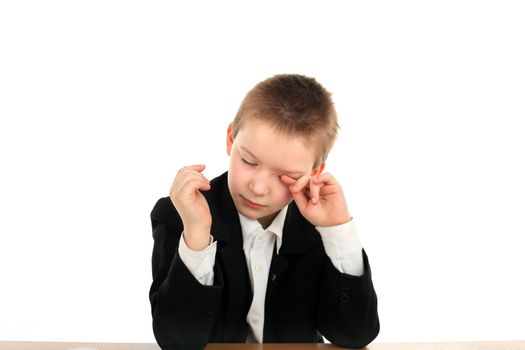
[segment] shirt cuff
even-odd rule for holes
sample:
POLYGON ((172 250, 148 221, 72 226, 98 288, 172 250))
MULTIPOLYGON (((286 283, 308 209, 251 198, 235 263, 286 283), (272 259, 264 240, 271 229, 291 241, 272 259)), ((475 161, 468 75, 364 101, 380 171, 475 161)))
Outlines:
POLYGON ((362 246, 358 236, 355 224, 353 217, 349 222, 335 226, 327 227, 315 226, 320 235, 324 245, 325 251, 335 267, 342 273, 350 274, 356 276, 362 276, 364 269, 362 254, 362 246))
POLYGON ((213 271, 217 246, 217 241, 213 242, 213 235, 210 239, 210 245, 201 251, 195 251, 190 249, 186 244, 184 238, 184 232, 183 232, 179 241, 178 252, 182 261, 195 278, 205 285, 213 285, 213 271))

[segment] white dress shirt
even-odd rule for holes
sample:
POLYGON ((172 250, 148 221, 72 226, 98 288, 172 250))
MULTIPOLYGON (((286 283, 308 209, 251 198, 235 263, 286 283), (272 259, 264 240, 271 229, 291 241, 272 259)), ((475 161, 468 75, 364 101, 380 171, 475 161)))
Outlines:
MULTIPOLYGON (((251 330, 248 335, 247 342, 263 342, 264 311, 266 291, 269 271, 273 253, 274 245, 278 255, 282 243, 283 229, 288 206, 281 210, 268 227, 264 229, 258 221, 250 219, 238 213, 242 231, 244 251, 253 293, 253 299, 246 320, 251 330)), ((339 272, 361 277, 364 269, 361 250, 361 244, 358 237, 353 219, 348 222, 340 225, 329 227, 315 226, 321 237, 326 253, 339 272)), ((178 251, 181 259, 188 269, 201 284, 209 286, 213 285, 215 256, 217 247, 217 241, 212 243, 202 251, 193 251, 187 247, 182 234, 179 244, 178 251)))

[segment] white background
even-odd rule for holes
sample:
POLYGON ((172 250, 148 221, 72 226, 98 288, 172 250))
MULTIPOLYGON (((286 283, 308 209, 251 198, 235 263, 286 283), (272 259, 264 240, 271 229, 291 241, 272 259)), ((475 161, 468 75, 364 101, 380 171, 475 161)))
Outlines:
POLYGON ((342 184, 364 246, 370 256, 382 327, 377 342, 524 339, 525 291, 524 273, 525 149, 525 5, 518 1, 410 1, 360 2, 337 1, 191 2, 112 1, 5 1, 0 4, 0 340, 154 342, 148 298, 152 241, 149 213, 158 198, 166 196, 177 170, 184 165, 206 163, 205 175, 212 179, 227 169, 229 159, 225 150, 226 129, 246 91, 259 81, 277 73, 300 73, 316 77, 333 95, 340 118, 341 134, 325 166, 342 184))

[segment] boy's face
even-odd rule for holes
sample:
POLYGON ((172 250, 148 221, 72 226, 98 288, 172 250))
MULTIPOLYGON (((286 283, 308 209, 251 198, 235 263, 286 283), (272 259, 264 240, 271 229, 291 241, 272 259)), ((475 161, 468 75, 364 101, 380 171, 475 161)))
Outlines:
POLYGON ((270 224, 280 210, 292 201, 292 196, 288 188, 281 180, 280 175, 287 175, 297 180, 306 173, 312 176, 318 175, 324 167, 324 163, 312 170, 316 155, 313 147, 306 147, 301 138, 285 136, 271 129, 267 122, 251 118, 244 123, 234 140, 231 124, 228 128, 227 141, 227 152, 230 157, 230 163, 228 177, 229 190, 238 211, 246 217, 258 220, 265 229, 270 224))

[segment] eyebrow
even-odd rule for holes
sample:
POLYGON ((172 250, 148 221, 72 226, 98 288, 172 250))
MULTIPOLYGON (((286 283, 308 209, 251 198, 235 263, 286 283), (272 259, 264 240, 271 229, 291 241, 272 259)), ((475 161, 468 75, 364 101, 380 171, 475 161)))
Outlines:
MULTIPOLYGON (((295 171, 280 169, 274 169, 281 172, 291 174, 299 174, 303 175, 305 173, 302 171, 295 171)), ((260 161, 259 160, 254 154, 244 147, 242 146, 240 146, 241 149, 246 152, 254 158, 255 158, 256 161, 260 161)))

